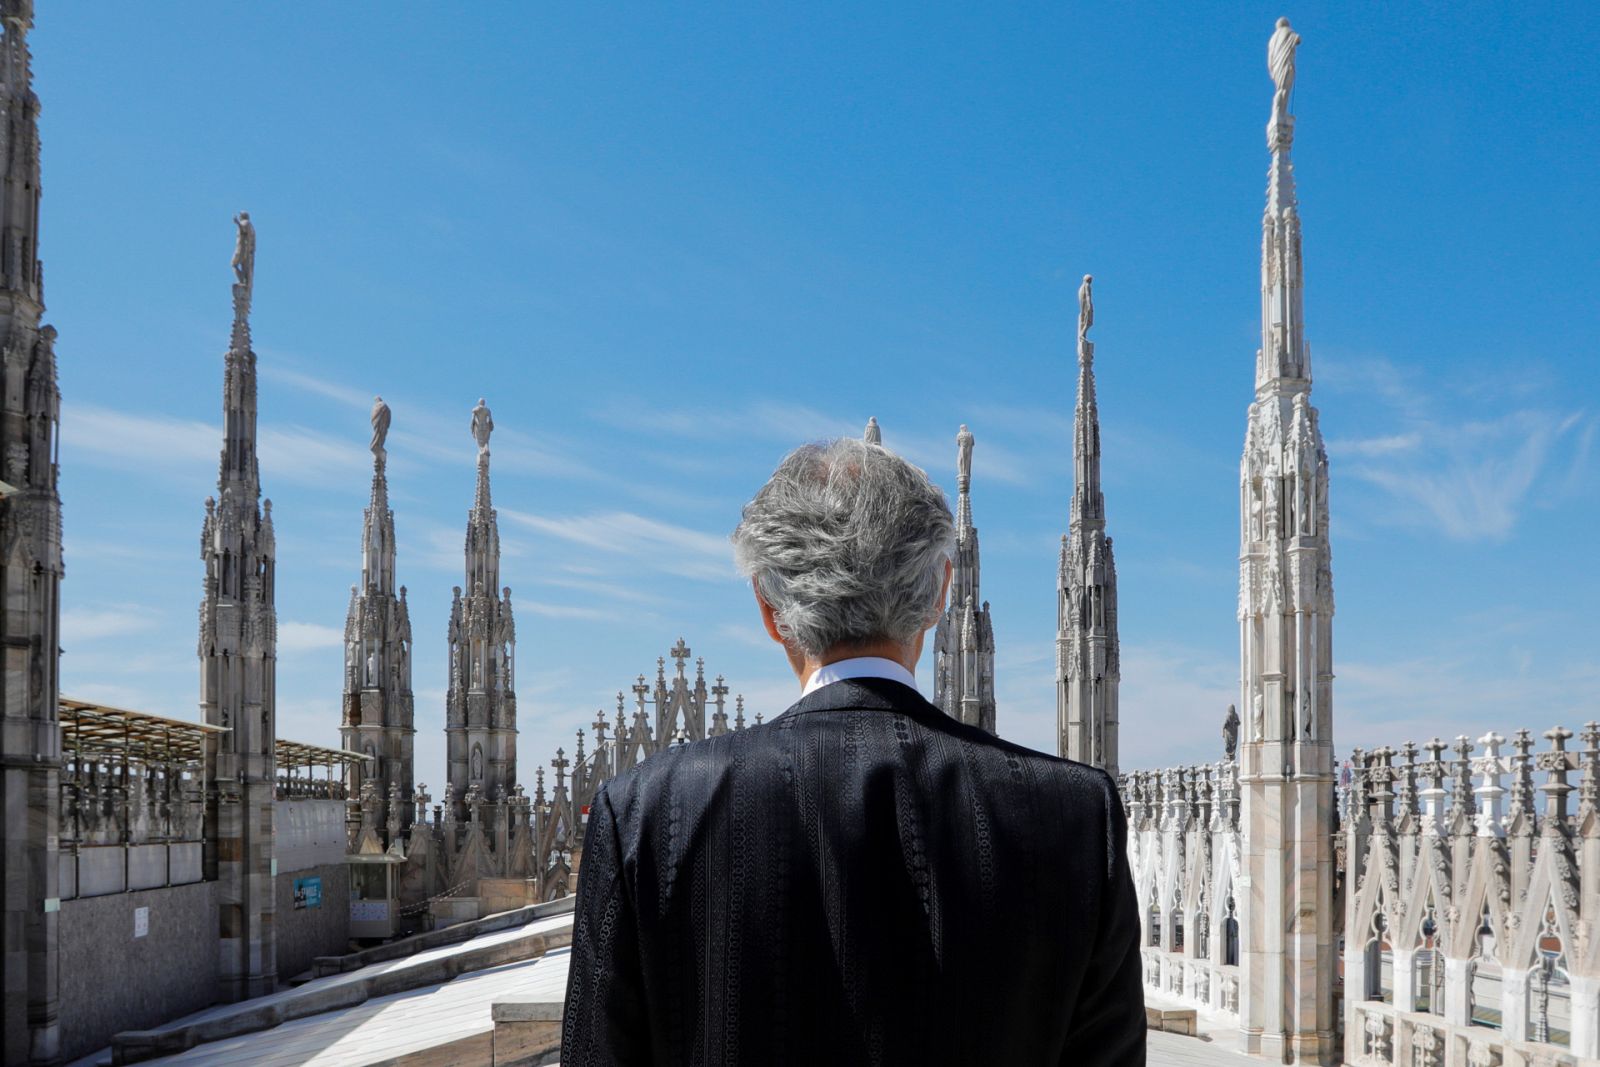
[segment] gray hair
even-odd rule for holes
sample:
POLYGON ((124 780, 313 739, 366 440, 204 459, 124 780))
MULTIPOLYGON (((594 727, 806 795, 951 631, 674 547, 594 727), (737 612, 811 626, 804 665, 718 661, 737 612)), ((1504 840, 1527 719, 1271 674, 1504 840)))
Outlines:
POLYGON ((852 438, 804 445, 789 454, 744 510, 732 537, 736 564, 774 614, 779 634, 809 654, 819 656, 836 646, 880 641, 909 642, 930 624, 955 542, 954 522, 944 496, 923 471, 883 447, 852 438))

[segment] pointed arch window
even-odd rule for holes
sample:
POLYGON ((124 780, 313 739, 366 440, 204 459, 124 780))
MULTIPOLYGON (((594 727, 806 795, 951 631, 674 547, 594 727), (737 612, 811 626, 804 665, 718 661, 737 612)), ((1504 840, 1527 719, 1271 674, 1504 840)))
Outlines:
POLYGON ((1170 950, 1175 953, 1180 953, 1184 952, 1185 936, 1185 931, 1182 888, 1174 889, 1174 898, 1172 912, 1172 929, 1170 950))
POLYGON ((1430 901, 1418 930, 1412 958, 1413 976, 1413 1012, 1443 1015, 1444 978, 1443 933, 1438 923, 1435 908, 1430 901))
POLYGON ((1236 914, 1236 901, 1230 893, 1226 903, 1226 915, 1223 922, 1224 966, 1235 966, 1239 965, 1239 925, 1236 914))
POLYGON ((1571 987, 1563 941, 1559 932, 1555 908, 1552 903, 1546 908, 1527 984, 1527 1040, 1569 1047, 1571 1042, 1571 987))
POLYGON ((1469 1020, 1472 1025, 1500 1030, 1502 1023, 1502 977, 1500 964, 1496 958, 1497 942, 1493 920, 1486 901, 1481 911, 1476 936, 1476 952, 1469 965, 1469 1020))
POLYGON ((1163 912, 1159 900, 1153 893, 1148 913, 1148 942, 1150 947, 1160 947, 1161 941, 1163 912))
POLYGON ((1370 926, 1370 936, 1365 947, 1366 979, 1365 1000, 1393 1004, 1393 952, 1389 937, 1388 921, 1381 908, 1374 913, 1370 926))

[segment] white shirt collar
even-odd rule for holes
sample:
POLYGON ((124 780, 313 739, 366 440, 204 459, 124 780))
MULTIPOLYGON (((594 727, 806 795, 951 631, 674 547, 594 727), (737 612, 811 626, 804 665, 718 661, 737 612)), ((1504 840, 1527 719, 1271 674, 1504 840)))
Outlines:
POLYGON ((889 659, 878 657, 857 657, 837 661, 823 666, 814 671, 803 687, 802 697, 834 682, 852 678, 881 678, 896 681, 914 689, 916 685, 914 675, 901 664, 889 659))

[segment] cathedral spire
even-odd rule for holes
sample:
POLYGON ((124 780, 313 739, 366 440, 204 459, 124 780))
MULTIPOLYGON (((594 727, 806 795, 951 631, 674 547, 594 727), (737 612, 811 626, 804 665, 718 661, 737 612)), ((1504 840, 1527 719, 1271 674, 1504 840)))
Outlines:
POLYGON ((1117 623, 1117 590, 1112 541, 1105 533, 1105 509, 1101 483, 1100 431, 1093 365, 1094 343, 1087 338, 1094 319, 1092 276, 1085 275, 1079 291, 1079 313, 1077 337, 1078 387, 1074 423, 1074 488, 1069 509, 1069 533, 1063 537, 1058 573, 1057 696, 1059 754, 1104 768, 1115 776, 1118 766, 1120 651, 1117 623))
POLYGON ((516 701, 514 689, 515 633, 509 587, 500 589, 498 519, 490 495, 490 438, 495 426, 489 409, 481 397, 471 415, 471 432, 478 449, 474 501, 468 515, 465 555, 465 588, 456 588, 449 626, 450 681, 447 696, 446 727, 450 782, 459 806, 473 788, 489 799, 505 798, 516 786, 516 701))
POLYGON ((221 883, 220 975, 224 1000, 237 1000, 269 992, 276 987, 271 805, 275 802, 275 545, 270 500, 261 500, 257 460, 256 358, 250 346, 248 320, 253 282, 255 232, 246 212, 234 218, 237 231, 232 263, 234 319, 224 372, 224 437, 216 498, 207 500, 200 553, 205 566, 205 595, 200 611, 201 710, 205 723, 226 728, 207 739, 204 865, 206 877, 221 883))
POLYGON ((1287 1062, 1328 1062, 1336 1055, 1331 984, 1319 978, 1333 972, 1337 962, 1333 909, 1332 592, 1327 503, 1328 467, 1316 410, 1310 403, 1311 368, 1303 327, 1301 235, 1290 155, 1295 118, 1289 113, 1299 35, 1280 18, 1268 46, 1268 66, 1275 88, 1266 137, 1271 158, 1264 216, 1261 274, 1263 344, 1256 357, 1255 396, 1248 413, 1240 479, 1241 531, 1238 617, 1241 643, 1241 707, 1245 720, 1239 751, 1242 844, 1241 879, 1255 887, 1241 899, 1242 972, 1241 1026, 1247 1051, 1287 1062))
POLYGON ((976 441, 966 425, 961 426, 956 439, 958 450, 956 544, 947 607, 939 620, 935 635, 935 703, 949 715, 994 733, 996 714, 994 690, 994 641, 989 605, 981 600, 978 532, 973 524, 970 498, 972 449, 976 441))
POLYGON ((392 421, 391 408, 378 396, 371 413, 373 465, 370 501, 363 518, 361 585, 353 586, 345 633, 345 680, 341 743, 345 749, 366 754, 370 761, 356 766, 351 788, 358 795, 369 780, 374 786, 375 824, 384 828, 385 846, 394 847, 398 833, 409 830, 414 816, 413 787, 414 702, 411 686, 411 632, 405 587, 396 588, 396 544, 393 513, 388 502, 385 441, 392 421))
POLYGON ((53 327, 42 324, 42 276, 37 247, 40 193, 39 102, 33 91, 27 35, 32 26, 32 0, 0 0, 0 159, 5 170, 0 188, 0 354, 6 385, 0 398, 0 604, 0 638, 7 650, 7 668, 0 692, 0 792, 0 865, 7 888, 0 909, 0 953, 5 961, 5 999, 0 1015, 0 1062, 55 1062, 60 1050, 58 925, 61 914, 50 905, 60 897, 57 846, 60 806, 59 651, 60 583, 63 573, 57 455, 59 401, 53 327))

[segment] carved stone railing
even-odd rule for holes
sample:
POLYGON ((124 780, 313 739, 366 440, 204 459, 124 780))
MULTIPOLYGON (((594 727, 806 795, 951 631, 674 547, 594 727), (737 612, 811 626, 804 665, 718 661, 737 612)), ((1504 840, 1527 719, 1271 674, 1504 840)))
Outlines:
POLYGON ((196 765, 181 762, 155 763, 68 751, 64 758, 60 781, 60 836, 62 847, 105 845, 136 845, 201 840, 201 788, 196 765))
POLYGON ((1240 907, 1235 895, 1240 859, 1238 767, 1233 761, 1126 773, 1119 782, 1129 827, 1129 859, 1140 907, 1142 950, 1147 988, 1162 995, 1226 1014, 1239 1013, 1240 907))
POLYGON ((1600 912, 1600 724, 1589 723, 1572 748, 1573 732, 1561 726, 1545 732, 1547 747, 1538 753, 1530 730, 1517 730, 1511 740, 1492 732, 1471 743, 1467 737, 1354 752, 1340 798, 1343 827, 1338 845, 1348 864, 1345 898, 1345 1057, 1350 1063, 1468 1065, 1577 1064, 1600 1056, 1600 964, 1589 933, 1600 912))
POLYGON ((344 800, 349 799, 346 784, 342 779, 324 777, 320 778, 294 773, 280 773, 276 779, 276 800, 309 799, 344 800))

